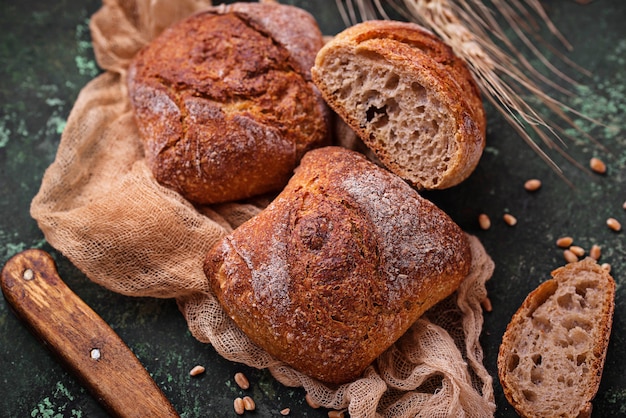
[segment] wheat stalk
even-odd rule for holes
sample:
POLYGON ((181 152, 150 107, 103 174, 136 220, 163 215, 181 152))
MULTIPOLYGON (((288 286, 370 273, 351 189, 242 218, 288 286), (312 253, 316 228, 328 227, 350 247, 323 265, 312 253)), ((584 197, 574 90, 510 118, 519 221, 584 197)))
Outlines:
MULTIPOLYGON (((585 167, 575 161, 565 150, 567 146, 563 139, 568 137, 561 126, 549 123, 538 109, 542 106, 563 122, 585 135, 590 140, 600 146, 598 142, 580 129, 568 115, 572 114, 600 124, 545 93, 539 85, 544 84, 566 94, 573 94, 535 69, 507 36, 497 21, 493 10, 485 5, 482 0, 390 0, 385 2, 404 18, 430 29, 452 48, 455 53, 467 62, 483 94, 505 119, 540 157, 566 181, 562 171, 541 145, 557 152, 578 168, 588 171, 585 167), (525 97, 529 95, 541 106, 533 107, 525 97)), ((551 21, 538 0, 492 0, 492 4, 522 42, 546 68, 566 83, 575 85, 575 81, 559 70, 542 54, 528 34, 533 34, 540 25, 533 16, 538 16, 551 32, 568 50, 572 47, 551 21)), ((391 19, 379 0, 335 0, 346 25, 379 18, 391 19)), ((560 55, 560 59, 585 74, 584 70, 560 55)))

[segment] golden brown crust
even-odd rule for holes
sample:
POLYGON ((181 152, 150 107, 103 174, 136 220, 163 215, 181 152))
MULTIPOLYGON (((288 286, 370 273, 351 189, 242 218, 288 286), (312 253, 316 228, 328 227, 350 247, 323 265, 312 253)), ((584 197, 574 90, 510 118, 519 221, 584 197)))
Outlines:
MULTIPOLYGON (((339 34, 319 51, 312 74, 326 101, 358 134, 368 147, 372 149, 385 166, 420 189, 444 189, 460 183, 470 175, 477 165, 485 145, 486 129, 486 117, 479 88, 465 62, 454 54, 451 48, 430 32, 415 23, 383 20, 364 22, 349 28, 339 34), (450 142, 446 147, 451 151, 444 157, 450 159, 443 169, 437 168, 440 172, 434 182, 426 181, 421 177, 430 177, 433 173, 414 173, 412 165, 400 161, 398 153, 406 153, 405 149, 398 151, 389 144, 390 138, 387 132, 381 132, 374 124, 364 120, 364 112, 355 112, 353 108, 345 106, 339 92, 329 84, 327 67, 330 61, 338 59, 358 61, 368 57, 375 56, 382 59, 388 67, 406 83, 414 82, 426 88, 431 106, 442 108, 437 110, 443 117, 453 119, 454 127, 441 135, 433 135, 432 141, 450 142)), ((400 121, 408 120, 405 116, 418 110, 410 103, 400 121)), ((397 126, 392 129, 399 135, 405 136, 404 127, 397 126)), ((431 130, 431 126, 414 126, 407 130, 431 130)), ((363 61, 364 66, 369 65, 367 61, 363 61)))
POLYGON ((578 418, 589 416, 592 408, 591 402, 598 390, 611 331, 614 308, 615 283, 610 274, 590 258, 568 264, 553 271, 553 278, 542 283, 528 295, 509 323, 503 336, 497 361, 499 378, 506 398, 522 417, 543 417, 548 415, 578 418))
POLYGON ((236 4, 226 7, 216 7, 192 16, 166 30, 135 57, 128 74, 129 93, 144 146, 147 160, 158 182, 179 192, 190 201, 205 204, 236 200, 282 189, 302 156, 307 150, 327 143, 329 119, 325 103, 310 79, 309 69, 317 51, 322 45, 322 36, 313 18, 305 12, 294 7, 275 4, 236 4), (298 22, 299 26, 289 25, 284 21, 298 22))
POLYGON ((328 383, 343 383, 357 378, 369 364, 405 332, 423 312, 453 292, 468 273, 472 260, 466 236, 447 215, 419 195, 398 177, 366 160, 361 154, 338 147, 325 147, 307 153, 286 188, 265 210, 218 243, 205 258, 205 272, 221 304, 237 325, 256 343, 272 355, 307 375, 328 383))

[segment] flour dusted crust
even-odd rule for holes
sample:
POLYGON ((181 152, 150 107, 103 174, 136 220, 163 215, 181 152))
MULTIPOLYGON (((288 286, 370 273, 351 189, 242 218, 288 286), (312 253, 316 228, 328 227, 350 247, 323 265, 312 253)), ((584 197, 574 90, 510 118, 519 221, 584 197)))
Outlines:
POLYGON ((486 118, 479 89, 465 63, 452 52, 451 48, 430 32, 415 23, 385 20, 373 21, 364 22, 346 29, 331 40, 318 52, 312 72, 313 79, 331 108, 351 127, 387 168, 420 189, 444 189, 459 184, 471 174, 479 162, 485 144, 486 118))
POLYGON ((529 294, 511 320, 503 337, 497 362, 499 378, 507 399, 522 417, 545 417, 584 418, 590 416, 592 408, 591 402, 598 391, 610 335, 614 310, 615 283, 610 274, 590 258, 578 262, 569 264, 552 272, 553 278, 544 282, 529 294))
POLYGON ((137 54, 128 72, 129 93, 148 163, 159 183, 177 191, 194 203, 206 204, 237 200, 282 189, 304 153, 310 149, 327 144, 329 133, 329 117, 327 107, 309 76, 315 55, 323 43, 321 32, 312 16, 300 9, 275 3, 235 3, 228 6, 215 7, 194 15, 170 27, 137 54))
POLYGON ((419 195, 400 178, 368 161, 361 154, 338 147, 327 147, 307 152, 287 186, 267 208, 216 244, 206 257, 204 267, 213 291, 230 317, 252 340, 272 355, 307 375, 328 383, 343 383, 357 378, 369 364, 402 335, 415 320, 429 308, 452 293, 469 272, 471 255, 467 237, 445 213, 419 195))

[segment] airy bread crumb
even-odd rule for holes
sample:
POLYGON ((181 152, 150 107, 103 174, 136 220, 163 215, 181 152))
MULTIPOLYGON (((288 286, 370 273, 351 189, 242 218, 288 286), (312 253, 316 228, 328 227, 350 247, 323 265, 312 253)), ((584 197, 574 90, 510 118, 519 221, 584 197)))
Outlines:
POLYGON ((598 390, 610 334, 614 309, 615 283, 612 277, 590 257, 581 261, 569 264, 554 271, 552 279, 543 283, 529 295, 513 317, 503 337, 498 359, 499 377, 506 397, 522 417, 562 417, 580 418, 590 416, 591 402, 598 390))
POLYGON ((476 167, 485 144, 485 116, 479 91, 465 63, 453 54, 452 50, 438 38, 418 25, 412 23, 388 21, 367 21, 347 29, 325 45, 317 55, 312 77, 328 104, 351 127, 385 167, 420 189, 441 189, 453 186, 466 179, 476 167))

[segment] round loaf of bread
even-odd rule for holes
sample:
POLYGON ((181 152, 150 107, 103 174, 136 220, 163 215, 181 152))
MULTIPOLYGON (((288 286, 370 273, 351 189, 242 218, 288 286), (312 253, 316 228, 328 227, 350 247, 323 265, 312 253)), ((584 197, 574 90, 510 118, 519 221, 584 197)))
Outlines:
POLYGON ((349 28, 337 35, 319 51, 312 72, 313 78, 328 103, 357 134, 387 168, 420 189, 444 189, 458 184, 467 178, 477 166, 485 146, 486 118, 479 89, 465 62, 456 56, 448 45, 427 30, 414 23, 384 20, 364 22, 349 28))
POLYGON ((354 380, 384 351, 391 345, 428 309, 455 291, 470 269, 471 255, 467 236, 444 212, 425 199, 399 177, 369 161, 359 153, 338 147, 325 147, 308 152, 286 187, 268 207, 218 242, 206 256, 204 269, 212 289, 226 312, 250 339, 269 353, 302 373, 328 383, 337 384, 354 380))
POLYGON ((129 94, 144 147, 146 159, 158 182, 178 192, 194 203, 206 204, 236 200, 283 189, 305 151, 327 144, 329 133, 329 111, 311 79, 310 70, 317 52, 323 44, 321 32, 312 16, 299 8, 271 3, 235 3, 228 6, 215 7, 194 15, 168 28, 137 54, 128 71, 129 94))

